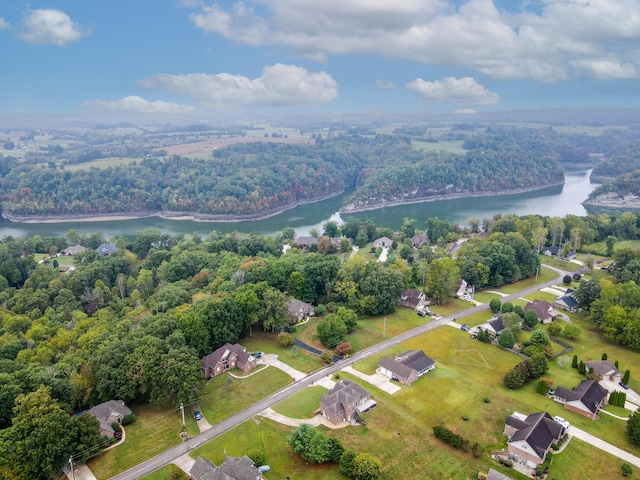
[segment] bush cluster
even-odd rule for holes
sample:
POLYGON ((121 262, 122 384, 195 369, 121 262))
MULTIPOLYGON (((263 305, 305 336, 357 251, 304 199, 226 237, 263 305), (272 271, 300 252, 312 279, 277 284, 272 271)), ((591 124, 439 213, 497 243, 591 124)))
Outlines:
POLYGON ((463 437, 442 426, 434 426, 433 428, 434 434, 437 438, 451 445, 456 448, 463 448, 465 441, 463 437))
POLYGON ((507 388, 513 389, 517 389, 521 387, 530 380, 541 377, 548 369, 548 365, 545 356, 542 354, 535 354, 530 358, 526 359, 514 366, 514 368, 508 371, 504 378, 504 383, 507 388))

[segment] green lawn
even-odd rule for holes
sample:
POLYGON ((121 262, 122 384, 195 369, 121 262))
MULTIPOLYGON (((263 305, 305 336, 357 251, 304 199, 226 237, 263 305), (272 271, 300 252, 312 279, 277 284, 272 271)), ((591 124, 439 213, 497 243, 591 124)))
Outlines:
POLYGON ((568 262, 557 258, 552 256, 540 255, 540 259, 542 264, 551 266, 567 271, 571 271, 578 270, 581 266, 575 263, 568 262))
POLYGON ((276 412, 291 418, 295 418, 299 419, 310 418, 314 417, 314 412, 318 409, 320 400, 328 391, 327 389, 318 385, 308 387, 280 402, 272 407, 276 412))
POLYGON ((87 462, 88 467, 99 480, 109 478, 137 464, 162 452, 181 442, 179 435, 182 430, 182 426, 180 412, 170 404, 159 406, 146 405, 130 407, 138 418, 133 424, 125 427, 126 439, 124 443, 100 454, 87 462))
POLYGON ((174 464, 170 464, 165 466, 146 476, 142 477, 143 480, 189 480, 190 477, 174 464))
POLYGON ((200 393, 199 404, 203 415, 209 423, 214 424, 219 422, 273 393, 291 382, 291 377, 284 372, 274 367, 270 367, 251 376, 240 379, 234 378, 227 374, 220 375, 211 379, 200 393))
POLYGON ((608 405, 603 409, 608 412, 621 417, 625 418, 629 416, 632 412, 622 407, 612 405, 608 405))
POLYGON ((524 297, 525 298, 532 301, 537 299, 538 300, 543 300, 549 302, 547 303, 551 303, 559 298, 558 296, 551 293, 544 292, 540 291, 539 291, 535 293, 524 297))
MULTIPOLYGON (((553 461, 548 478, 549 480, 574 479, 608 479, 621 477, 621 472, 620 467, 624 462, 617 458, 600 450, 595 451, 593 447, 581 441, 573 438, 562 453, 553 456, 553 461)), ((635 478, 633 475, 628 478, 635 478)))
POLYGON ((472 307, 475 306, 470 303, 460 299, 454 298, 448 302, 440 305, 430 306, 430 310, 439 316, 447 316, 472 307))
POLYGON ((486 288, 489 290, 497 291, 506 294, 511 294, 516 293, 526 288, 549 281, 557 277, 557 273, 554 271, 543 266, 540 270, 538 276, 538 280, 536 283, 535 275, 517 282, 505 285, 499 288, 486 288))

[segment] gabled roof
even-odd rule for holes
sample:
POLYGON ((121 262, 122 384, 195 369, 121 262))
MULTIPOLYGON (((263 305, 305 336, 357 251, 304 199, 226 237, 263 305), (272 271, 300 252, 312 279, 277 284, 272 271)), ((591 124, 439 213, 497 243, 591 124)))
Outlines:
POLYGON ((552 247, 547 247, 544 251, 545 253, 548 252, 552 255, 557 255, 560 249, 560 247, 558 246, 550 246, 552 247))
POLYGON ((536 299, 532 301, 534 302, 527 303, 524 308, 524 311, 534 310, 536 312, 538 319, 544 319, 558 315, 558 313, 547 301, 543 300, 536 299))
POLYGON ((104 255, 109 255, 113 254, 117 252, 117 246, 111 243, 104 243, 106 244, 101 244, 96 250, 99 254, 104 255))
POLYGON ((409 378, 413 371, 413 369, 408 366, 401 363, 395 360, 389 356, 385 356, 379 363, 380 366, 393 373, 394 376, 405 380, 409 378))
POLYGON ((607 360, 603 360, 601 361, 593 361, 585 362, 585 367, 586 365, 588 371, 593 368, 593 373, 600 376, 616 374, 620 374, 614 363, 607 360))
POLYGON ((528 416, 523 420, 513 419, 511 415, 507 417, 506 423, 511 426, 518 428, 512 423, 521 422, 522 427, 512 435, 510 442, 519 441, 525 441, 535 451, 539 458, 544 458, 552 443, 558 439, 561 433, 563 428, 559 423, 555 422, 547 412, 539 412, 528 416))
POLYGON ((423 245, 424 244, 429 242, 429 240, 427 236, 423 234, 418 234, 420 235, 416 235, 411 238, 412 242, 413 245, 419 247, 423 245))
POLYGON ((292 298, 289 302, 288 307, 288 311, 290 315, 294 315, 296 316, 301 313, 305 314, 307 313, 314 314, 314 309, 312 305, 308 303, 292 298))
POLYGON ((227 456, 225 460, 218 468, 232 479, 235 480, 255 480, 261 476, 260 472, 253 462, 248 456, 238 457, 233 457, 227 456))
POLYGON ((565 295, 561 297, 560 297, 554 301, 554 303, 559 302, 557 303, 561 303, 565 305, 569 308, 576 308, 578 307, 578 303, 575 298, 571 295, 565 295))
POLYGON ((118 417, 123 417, 131 414, 132 412, 125 404, 124 400, 111 400, 95 406, 87 412, 97 418, 100 424, 101 429, 106 431, 113 432, 113 428, 111 427, 111 423, 118 422, 118 417))
POLYGON ((435 364, 435 361, 429 357, 421 350, 409 350, 404 352, 396 357, 396 360, 401 363, 420 373, 421 372, 435 364))
POLYGON ((210 367, 214 367, 219 362, 229 357, 232 353, 236 353, 238 363, 245 365, 253 356, 241 345, 227 343, 202 359, 202 364, 203 368, 210 367))
POLYGON ((62 251, 61 253, 65 255, 75 255, 75 254, 83 252, 87 250, 87 248, 81 245, 77 245, 73 246, 70 246, 63 250, 62 251))
POLYGON ((425 296, 424 293, 417 289, 412 289, 403 291, 400 297, 400 302, 399 302, 401 306, 415 308, 425 296))
POLYGON ((487 322, 496 333, 502 332, 501 331, 505 328, 503 323, 501 317, 496 317, 498 318, 492 319, 487 322))
POLYGON ((376 245, 379 244, 390 245, 388 246, 392 245, 393 241, 387 237, 385 236, 384 236, 377 239, 373 242, 375 246, 376 245))
POLYGON ((486 480, 511 480, 511 478, 492 468, 490 468, 488 474, 486 478, 486 480))
POLYGON ((300 236, 295 239, 296 243, 300 245, 305 245, 318 244, 318 240, 314 237, 310 236, 300 236))
POLYGON ((362 398, 370 395, 369 392, 354 382, 348 379, 344 379, 336 384, 328 393, 321 398, 320 403, 333 414, 338 414, 344 410, 344 405, 349 405, 355 403, 362 398))
POLYGON ((557 387, 555 391, 555 396, 562 398, 566 401, 580 401, 587 409, 593 413, 597 413, 598 407, 606 397, 609 392, 601 386, 594 380, 589 380, 587 381, 583 381, 572 390, 566 388, 561 386, 557 387))

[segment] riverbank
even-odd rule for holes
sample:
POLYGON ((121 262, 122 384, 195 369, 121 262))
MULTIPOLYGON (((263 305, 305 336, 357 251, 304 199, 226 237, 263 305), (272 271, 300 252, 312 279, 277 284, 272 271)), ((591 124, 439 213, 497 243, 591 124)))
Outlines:
POLYGON ((632 194, 622 195, 611 192, 609 193, 601 194, 596 197, 585 200, 581 205, 609 210, 611 209, 618 210, 640 210, 640 197, 632 194))
POLYGON ((447 200, 452 200, 472 198, 489 197, 515 195, 543 190, 551 187, 555 187, 564 185, 565 181, 560 181, 537 187, 512 189, 495 192, 491 191, 477 192, 460 192, 435 196, 381 202, 369 205, 360 206, 356 206, 352 204, 342 207, 339 212, 341 214, 348 214, 357 213, 381 209, 391 207, 447 200))
POLYGON ((3 211, 1 216, 10 222, 28 224, 52 224, 74 222, 96 222, 132 220, 155 217, 168 220, 202 222, 214 222, 225 223, 248 222, 267 219, 276 216, 300 206, 316 203, 342 195, 344 190, 311 199, 300 200, 296 202, 264 213, 249 215, 238 215, 204 214, 193 212, 151 211, 131 212, 121 212, 99 215, 93 214, 79 215, 23 216, 13 215, 3 211))

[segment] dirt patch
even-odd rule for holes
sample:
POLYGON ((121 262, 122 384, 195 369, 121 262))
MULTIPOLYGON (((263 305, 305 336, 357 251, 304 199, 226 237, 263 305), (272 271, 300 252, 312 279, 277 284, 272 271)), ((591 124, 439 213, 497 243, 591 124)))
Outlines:
POLYGON ((225 138, 208 140, 200 142, 163 147, 154 149, 154 151, 164 150, 170 155, 182 155, 204 151, 209 151, 229 145, 239 143, 270 142, 292 144, 311 144, 315 143, 315 139, 293 138, 263 138, 233 137, 231 138, 225 138))

